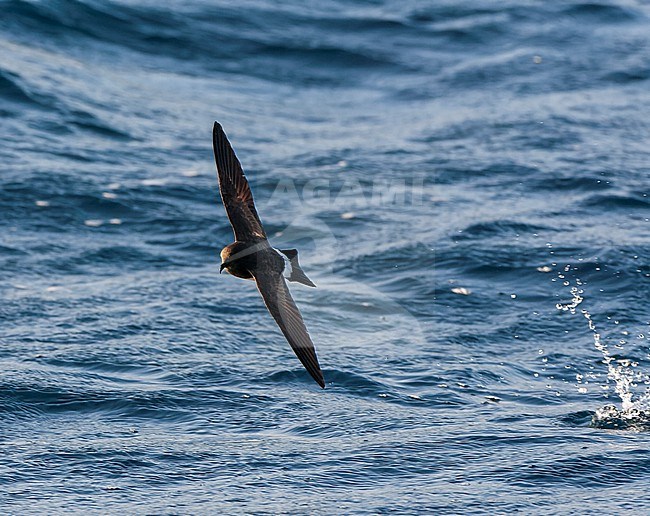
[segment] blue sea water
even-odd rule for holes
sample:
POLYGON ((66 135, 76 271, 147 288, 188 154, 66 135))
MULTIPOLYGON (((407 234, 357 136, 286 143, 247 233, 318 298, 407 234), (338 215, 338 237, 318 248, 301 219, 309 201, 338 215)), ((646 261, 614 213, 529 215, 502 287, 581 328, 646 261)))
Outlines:
POLYGON ((271 1, 0 0, 0 457, 0 507, 4 514, 473 514, 646 513, 650 511, 650 437, 646 416, 650 378, 650 3, 632 0, 528 2, 371 0, 271 1), (212 121, 223 124, 246 171, 265 227, 275 247, 299 247, 303 267, 319 288, 291 287, 317 348, 328 386, 322 391, 305 372, 269 316, 253 284, 219 274, 219 251, 233 236, 219 199, 211 145, 212 121))

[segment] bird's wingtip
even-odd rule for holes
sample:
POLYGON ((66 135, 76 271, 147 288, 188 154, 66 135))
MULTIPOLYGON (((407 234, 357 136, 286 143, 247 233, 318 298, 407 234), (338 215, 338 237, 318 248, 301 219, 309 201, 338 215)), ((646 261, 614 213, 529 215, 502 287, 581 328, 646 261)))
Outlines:
POLYGON ((325 389, 325 382, 324 378, 321 373, 320 378, 315 378, 316 381, 321 388, 321 389, 325 389))
POLYGON ((220 123, 214 120, 212 135, 213 142, 213 146, 216 153, 216 149, 219 144, 225 140, 227 142, 227 138, 223 129, 220 123))

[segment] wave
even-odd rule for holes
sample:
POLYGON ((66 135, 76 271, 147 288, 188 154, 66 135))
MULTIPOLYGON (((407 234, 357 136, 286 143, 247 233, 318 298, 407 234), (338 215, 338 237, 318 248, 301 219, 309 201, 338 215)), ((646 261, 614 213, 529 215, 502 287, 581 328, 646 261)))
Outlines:
POLYGON ((0 98, 15 102, 37 105, 40 104, 31 95, 27 89, 20 84, 20 77, 8 71, 0 69, 0 98))
MULTIPOLYGON (((232 8, 203 6, 198 10, 172 11, 161 7, 124 5, 111 2, 73 1, 56 1, 38 4, 19 0, 4 1, 5 23, 18 39, 25 33, 39 34, 76 53, 80 51, 80 38, 86 38, 90 44, 100 45, 95 49, 106 53, 109 47, 120 47, 143 54, 144 58, 159 59, 157 66, 165 68, 165 60, 175 60, 174 68, 190 71, 186 63, 198 63, 206 69, 237 73, 247 71, 262 78, 284 81, 290 78, 301 81, 326 81, 343 84, 348 79, 332 70, 365 73, 368 69, 397 66, 388 52, 356 43, 354 38, 330 38, 327 22, 293 13, 279 13, 273 10, 255 9, 244 11, 232 8), (271 33, 261 28, 276 27, 271 33)), ((354 34, 351 28, 365 27, 364 31, 380 31, 401 24, 380 20, 366 27, 359 19, 330 20, 330 28, 341 34, 354 34)))
POLYGON ((479 240, 496 237, 501 238, 511 236, 515 236, 545 232, 546 231, 554 231, 554 229, 548 226, 520 222, 509 220, 497 220, 489 222, 481 222, 472 224, 464 229, 455 237, 457 241, 468 240, 479 240))
POLYGON ((650 207, 650 199, 642 194, 638 194, 616 195, 612 194, 606 195, 605 194, 593 195, 583 201, 583 206, 591 208, 591 207, 607 209, 621 209, 625 210, 632 209, 646 209, 650 207))
POLYGON ((612 2, 607 3, 583 2, 577 2, 572 5, 567 6, 562 9, 562 14, 574 19, 578 18, 581 22, 602 23, 600 22, 617 23, 639 20, 640 15, 639 11, 627 6, 623 7, 612 2))

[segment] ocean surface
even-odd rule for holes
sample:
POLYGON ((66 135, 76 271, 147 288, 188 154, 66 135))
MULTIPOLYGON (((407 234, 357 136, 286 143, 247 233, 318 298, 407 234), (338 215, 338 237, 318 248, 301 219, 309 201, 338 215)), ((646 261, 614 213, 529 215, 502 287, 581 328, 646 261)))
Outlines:
POLYGON ((650 225, 650 4, 646 1, 524 1, 306 0, 274 1, 0 0, 0 511, 4 514, 597 514, 650 513, 650 225), (221 122, 247 173, 263 223, 275 247, 299 247, 302 266, 318 288, 291 285, 318 352, 328 386, 322 391, 301 366, 265 308, 254 284, 219 273, 219 251, 234 238, 218 194, 211 140, 213 120, 221 122))

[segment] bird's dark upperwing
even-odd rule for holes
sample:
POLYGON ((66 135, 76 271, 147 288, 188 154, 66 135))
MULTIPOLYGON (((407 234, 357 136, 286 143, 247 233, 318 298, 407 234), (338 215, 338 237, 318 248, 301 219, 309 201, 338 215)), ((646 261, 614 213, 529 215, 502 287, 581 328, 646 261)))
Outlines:
POLYGON ((257 286, 269 311, 274 318, 298 358, 317 383, 324 389, 325 381, 319 365, 315 349, 306 328, 301 315, 290 293, 287 285, 281 274, 269 271, 260 271, 254 274, 257 286))
POLYGON ((241 165, 220 124, 215 122, 213 128, 213 146, 218 176, 221 197, 229 219, 233 228, 235 239, 239 241, 248 241, 266 237, 262 224, 256 211, 252 194, 247 180, 242 169, 241 165))

